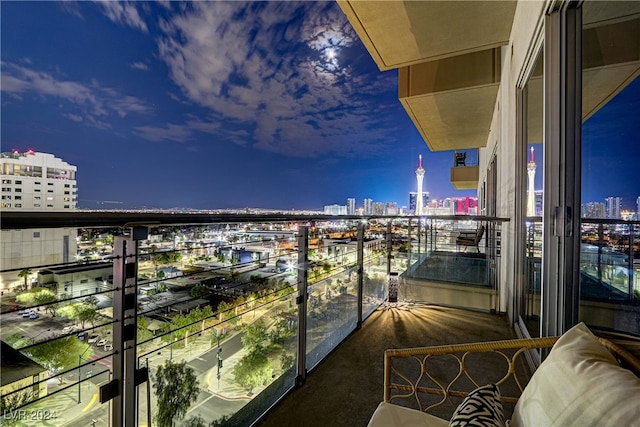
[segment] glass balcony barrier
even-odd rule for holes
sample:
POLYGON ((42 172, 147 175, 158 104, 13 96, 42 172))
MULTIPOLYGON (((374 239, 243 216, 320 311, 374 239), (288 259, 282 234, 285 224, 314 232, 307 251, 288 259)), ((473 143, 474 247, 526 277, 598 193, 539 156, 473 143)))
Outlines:
POLYGON ((451 217, 428 217, 414 221, 407 225, 407 231, 402 248, 406 257, 408 266, 401 276, 401 292, 405 298, 420 301, 427 301, 445 305, 494 311, 499 310, 497 297, 499 290, 498 274, 500 270, 502 223, 508 219, 467 216, 453 216, 451 217))
MULTIPOLYGON (((637 321, 640 316, 640 282, 638 278, 640 271, 640 221, 592 219, 582 219, 581 232, 580 265, 580 319, 591 326, 640 335, 640 326, 637 321)), ((542 225, 540 219, 529 218, 527 230, 527 268, 526 281, 528 310, 534 318, 536 313, 540 313, 541 275, 542 225)))
POLYGON ((1 271, 3 279, 2 306, 3 376, 2 401, 3 425, 103 425, 119 425, 114 420, 133 416, 136 425, 162 425, 162 420, 218 421, 220 425, 250 425, 289 391, 304 381, 304 377, 387 299, 388 272, 402 273, 409 264, 407 254, 401 251, 402 222, 384 218, 370 221, 318 221, 310 226, 299 226, 299 222, 191 224, 149 227, 143 239, 136 240, 133 228, 78 228, 77 261, 1 271), (166 401, 177 395, 191 397, 180 406, 166 401), (165 412, 166 408, 185 407, 183 412, 165 412), (170 388, 178 384, 181 391, 170 388))

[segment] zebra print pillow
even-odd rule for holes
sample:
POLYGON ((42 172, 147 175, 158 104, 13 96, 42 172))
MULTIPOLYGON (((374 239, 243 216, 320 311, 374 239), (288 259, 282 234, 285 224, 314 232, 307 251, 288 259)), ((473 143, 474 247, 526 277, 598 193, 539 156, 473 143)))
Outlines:
POLYGON ((458 407, 450 420, 449 427, 477 426, 480 427, 504 427, 504 421, 503 409, 500 397, 500 393, 498 387, 494 384, 490 384, 478 388, 471 392, 458 407))

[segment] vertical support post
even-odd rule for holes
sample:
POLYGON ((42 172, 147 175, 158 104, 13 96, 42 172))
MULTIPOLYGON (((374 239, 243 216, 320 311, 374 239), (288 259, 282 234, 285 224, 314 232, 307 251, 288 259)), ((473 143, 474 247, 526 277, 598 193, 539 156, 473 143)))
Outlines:
POLYGON ((604 243, 603 223, 598 223, 598 246, 597 267, 598 281, 601 285, 602 281, 602 254, 604 243))
POLYGON ((542 336, 561 335, 578 321, 580 270, 579 266, 580 246, 580 217, 582 102, 582 12, 580 2, 565 2, 545 16, 544 75, 544 145, 544 186, 543 239, 542 336))
POLYGON ((631 302, 634 298, 634 272, 633 268, 634 264, 634 224, 629 224, 629 246, 628 269, 629 272, 628 277, 628 298, 631 302))
POLYGON ((407 236, 408 240, 407 247, 407 271, 410 271, 412 264, 412 236, 411 232, 412 224, 412 219, 410 216, 408 220, 407 236))
POLYGON ((387 223, 386 238, 387 261, 387 277, 388 277, 391 271, 391 262, 393 258, 392 251, 392 222, 391 220, 387 223))
POLYGON ((113 317, 114 322, 113 333, 113 346, 114 350, 113 363, 113 380, 117 385, 117 394, 113 401, 111 414, 114 425, 136 425, 136 417, 138 405, 135 380, 136 366, 137 303, 137 272, 138 268, 137 241, 146 239, 148 234, 147 227, 133 227, 131 231, 131 236, 116 236, 114 240, 114 250, 115 256, 113 272, 114 284, 113 317))
POLYGON ((417 220, 417 242, 418 252, 417 256, 418 262, 420 261, 421 247, 421 238, 422 232, 421 228, 422 222, 420 217, 418 217, 417 220))
POLYGON ((357 328, 360 329, 363 321, 363 296, 364 292, 363 288, 364 262, 364 257, 363 253, 364 249, 364 223, 360 222, 358 226, 357 235, 357 312, 357 328))
POLYGON ((296 386, 301 386, 304 382, 306 378, 306 337, 307 325, 308 277, 308 234, 309 230, 307 226, 299 226, 298 233, 298 254, 297 277, 298 296, 296 301, 298 308, 298 347, 296 386))

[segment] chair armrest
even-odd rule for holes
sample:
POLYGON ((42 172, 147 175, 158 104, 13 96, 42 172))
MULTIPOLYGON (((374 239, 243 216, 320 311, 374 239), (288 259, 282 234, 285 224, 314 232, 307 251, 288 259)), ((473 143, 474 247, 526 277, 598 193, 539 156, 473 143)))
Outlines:
POLYGON ((394 403, 403 399, 408 399, 416 404, 419 410, 427 412, 448 402, 453 409, 457 406, 450 398, 464 398, 475 388, 483 385, 469 369, 473 365, 470 360, 477 354, 492 354, 500 360, 504 360, 504 372, 500 371, 502 376, 492 382, 499 386, 510 379, 515 380, 517 395, 502 395, 502 402, 516 403, 528 380, 519 378, 516 368, 516 364, 523 361, 521 357, 529 350, 552 347, 559 337, 547 337, 545 338, 520 339, 463 344, 402 349, 390 349, 385 351, 384 368, 384 402, 394 403), (448 363, 454 364, 453 370, 457 369, 457 373, 452 379, 444 380, 438 377, 437 371, 441 370, 443 363, 435 363, 436 359, 442 355, 448 363), (438 399, 432 404, 424 404, 429 395, 438 399), (402 373, 402 369, 408 370, 402 373))

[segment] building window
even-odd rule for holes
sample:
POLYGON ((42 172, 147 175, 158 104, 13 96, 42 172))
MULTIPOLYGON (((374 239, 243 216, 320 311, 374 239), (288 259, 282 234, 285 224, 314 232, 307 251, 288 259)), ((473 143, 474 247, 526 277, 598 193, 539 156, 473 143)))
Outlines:
POLYGON ((22 181, 20 180, 16 180, 15 183, 17 185, 21 185, 22 183, 22 181))
POLYGON ((48 209, 49 208, 53 208, 54 207, 53 204, 47 204, 48 209))
POLYGON ((39 204, 34 204, 34 208, 38 208, 42 206, 39 204))
POLYGON ((33 231, 33 238, 40 238, 40 233, 39 231, 35 231, 34 233, 33 231))
POLYGON ((2 187, 2 192, 11 192, 11 188, 9 187, 2 187))
POLYGON ((66 209, 69 209, 71 207, 68 205, 64 205, 65 210, 66 209))
POLYGON ((20 192, 23 190, 20 188, 15 188, 15 192, 20 192))
POLYGON ((23 198, 20 196, 15 196, 15 200, 20 200, 23 198))
POLYGON ((2 184, 11 184, 12 182, 12 181, 7 179, 3 179, 2 182, 2 184))
POLYGON ((64 184, 64 188, 68 188, 71 186, 68 184, 64 184))
POLYGON ((41 200, 41 197, 39 196, 34 196, 34 200, 41 200))
POLYGON ((47 190, 48 193, 53 193, 53 190, 47 190))
POLYGON ((53 200, 53 197, 51 196, 47 196, 46 200, 51 201, 53 200))
POLYGON ((65 196, 66 195, 70 194, 70 192, 68 191, 64 191, 65 196))
POLYGON ((79 282, 82 284, 88 283, 88 279, 83 279, 79 282))
POLYGON ((2 208, 10 208, 11 206, 11 204, 9 203, 2 203, 2 208))
POLYGON ((55 185, 51 182, 50 182, 46 184, 48 184, 48 186, 52 186, 55 185))
POLYGON ((22 205, 18 203, 18 204, 13 205, 16 207, 14 208, 21 208, 22 206, 22 205))
POLYGON ((11 200, 12 197, 9 195, 3 195, 2 198, 2 200, 11 200))
POLYGON ((34 182, 35 185, 41 185, 41 182, 35 181, 37 182, 34 182))
POLYGON ((34 189, 34 192, 41 192, 41 190, 39 189, 34 189))

